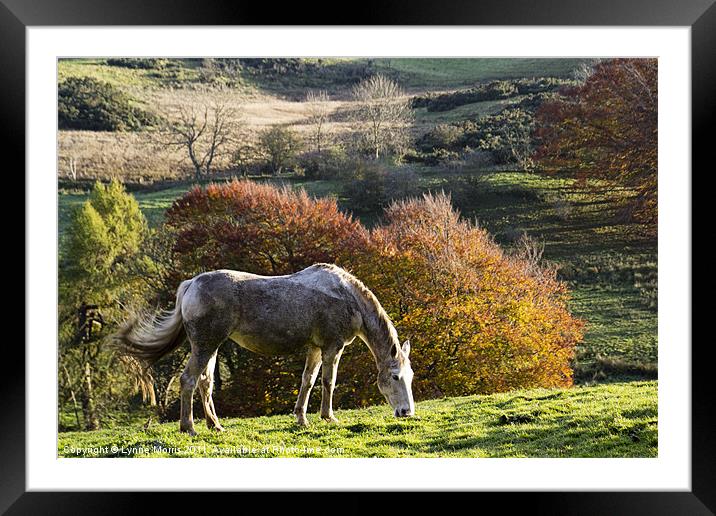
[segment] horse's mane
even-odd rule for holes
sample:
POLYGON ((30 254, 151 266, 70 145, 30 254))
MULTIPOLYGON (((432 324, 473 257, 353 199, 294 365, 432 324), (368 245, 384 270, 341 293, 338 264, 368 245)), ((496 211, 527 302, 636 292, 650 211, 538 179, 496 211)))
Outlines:
POLYGON ((333 264, 323 263, 318 263, 316 266, 330 271, 338 275, 348 283, 354 287, 354 292, 359 295, 357 301, 366 308, 365 313, 372 321, 372 326, 377 328, 380 333, 388 338, 391 344, 399 342, 397 332, 389 316, 371 290, 360 280, 352 274, 339 266, 333 264))

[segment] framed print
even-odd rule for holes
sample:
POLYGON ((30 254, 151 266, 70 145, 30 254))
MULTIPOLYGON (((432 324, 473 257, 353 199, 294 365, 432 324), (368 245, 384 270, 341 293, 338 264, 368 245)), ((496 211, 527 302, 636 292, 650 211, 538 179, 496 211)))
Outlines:
POLYGON ((3 1, 2 12, 3 117, 8 147, 26 158, 26 346, 8 371, 2 507, 10 513, 128 512, 138 491, 162 491, 162 499, 187 506, 179 491, 264 492, 299 491, 370 511, 364 491, 393 491, 415 503, 423 492, 464 491, 552 514, 649 513, 713 514, 714 456, 704 344, 691 339, 692 165, 704 157, 713 111, 715 9, 709 0, 678 5, 494 2, 437 9, 427 3, 376 5, 318 27, 298 6, 282 10, 224 3, 91 3, 78 0, 51 3, 3 1))

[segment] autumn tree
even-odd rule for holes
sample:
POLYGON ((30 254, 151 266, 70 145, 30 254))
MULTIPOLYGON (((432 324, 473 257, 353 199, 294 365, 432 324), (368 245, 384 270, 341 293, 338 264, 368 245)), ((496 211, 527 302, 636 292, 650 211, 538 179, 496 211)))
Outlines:
MULTIPOLYGON (((167 226, 174 236, 175 275, 167 281, 167 288, 171 293, 180 282, 202 271, 226 268, 266 275, 291 274, 317 262, 340 262, 340 254, 349 253, 360 244, 366 233, 359 223, 339 211, 334 199, 313 199, 303 191, 294 191, 242 180, 226 184, 195 188, 174 203, 167 213, 167 226)), ((216 397, 217 408, 227 413, 247 415, 289 410, 295 402, 292 392, 300 382, 304 357, 265 357, 251 353, 235 345, 225 345, 220 349, 219 360, 232 373, 228 384, 216 397)))
POLYGON ((379 159, 381 154, 391 150, 402 152, 407 146, 410 136, 410 126, 413 120, 413 112, 411 108, 409 99, 397 83, 385 76, 379 74, 366 79, 355 86, 352 91, 352 96, 355 103, 354 118, 357 132, 375 159, 379 159))
POLYGON ((655 226, 657 219, 657 165, 658 123, 657 59, 610 59, 594 64, 582 84, 566 89, 560 97, 542 104, 536 113, 535 135, 538 146, 535 156, 540 167, 547 172, 571 174, 583 180, 581 184, 587 185, 587 179, 604 180, 614 186, 628 189, 634 192, 628 203, 629 212, 639 221, 655 226))
POLYGON ((156 138, 158 143, 163 146, 182 149, 193 167, 195 180, 211 177, 217 159, 230 153, 230 148, 236 137, 241 125, 237 113, 225 103, 217 103, 210 105, 197 106, 193 105, 180 107, 174 119, 167 118, 156 138))
POLYGON ((339 250, 347 246, 365 230, 359 223, 339 211, 334 199, 314 199, 302 190, 297 191, 260 184, 246 180, 235 180, 230 183, 193 189, 175 202, 167 212, 166 224, 175 235, 174 251, 178 268, 187 275, 217 268, 228 268, 261 274, 277 275, 295 272, 314 263, 335 261, 339 250))
MULTIPOLYGON (((517 388, 567 386, 572 384, 571 362, 576 344, 582 337, 582 322, 571 315, 567 306, 569 296, 566 285, 557 280, 553 268, 539 262, 539 250, 525 254, 507 254, 496 244, 485 230, 461 218, 451 205, 449 197, 439 194, 395 202, 384 213, 385 223, 372 230, 367 245, 355 253, 351 261, 354 271, 377 296, 393 320, 402 338, 409 338, 413 346, 411 356, 414 372, 413 390, 417 399, 504 391, 517 388)), ((358 365, 348 360, 343 365, 345 373, 358 365)), ((366 392, 362 396, 369 398, 375 394, 366 392)))

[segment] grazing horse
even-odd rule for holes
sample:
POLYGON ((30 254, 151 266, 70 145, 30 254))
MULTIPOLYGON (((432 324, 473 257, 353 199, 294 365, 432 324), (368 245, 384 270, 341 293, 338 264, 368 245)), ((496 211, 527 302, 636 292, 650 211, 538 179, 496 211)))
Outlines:
POLYGON ((175 349, 188 338, 191 345, 191 355, 181 377, 181 409, 180 430, 195 435, 192 405, 195 388, 199 387, 207 424, 210 429, 222 430, 212 400, 214 370, 219 346, 228 339, 253 352, 268 355, 306 354, 306 360, 294 413, 298 424, 307 426, 306 412, 310 393, 320 368, 322 372, 322 398, 320 414, 323 419, 336 422, 331 404, 339 360, 346 345, 358 337, 365 342, 375 359, 378 371, 377 386, 398 417, 413 416, 414 406, 411 385, 413 374, 409 361, 410 341, 400 344, 396 330, 378 300, 362 282, 340 267, 329 264, 316 264, 296 273, 280 276, 264 276, 229 270, 220 270, 203 273, 181 283, 177 291, 176 305, 173 311, 154 315, 144 315, 130 319, 114 336, 115 343, 126 353, 151 364, 175 349))

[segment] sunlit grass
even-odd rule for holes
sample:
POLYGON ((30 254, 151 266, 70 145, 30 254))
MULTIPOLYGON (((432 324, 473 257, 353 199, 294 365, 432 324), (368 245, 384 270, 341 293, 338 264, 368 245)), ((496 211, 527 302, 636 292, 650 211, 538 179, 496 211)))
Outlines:
POLYGON ((392 59, 376 59, 378 70, 399 71, 401 82, 404 86, 412 88, 446 88, 464 86, 488 80, 553 76, 558 77, 569 77, 582 60, 577 59, 522 58, 396 58, 392 59))
POLYGON ((308 415, 312 426, 306 428, 296 427, 292 416, 286 415, 245 419, 221 419, 226 432, 219 434, 206 428, 201 420, 195 422, 198 433, 194 438, 178 432, 178 423, 152 424, 145 430, 141 424, 91 432, 59 433, 58 452, 59 456, 116 457, 471 457, 655 457, 657 453, 657 382, 631 382, 560 390, 535 389, 483 396, 474 396, 425 401, 417 404, 417 418, 395 419, 387 405, 358 410, 337 410, 338 424, 325 423, 315 414, 308 415))

